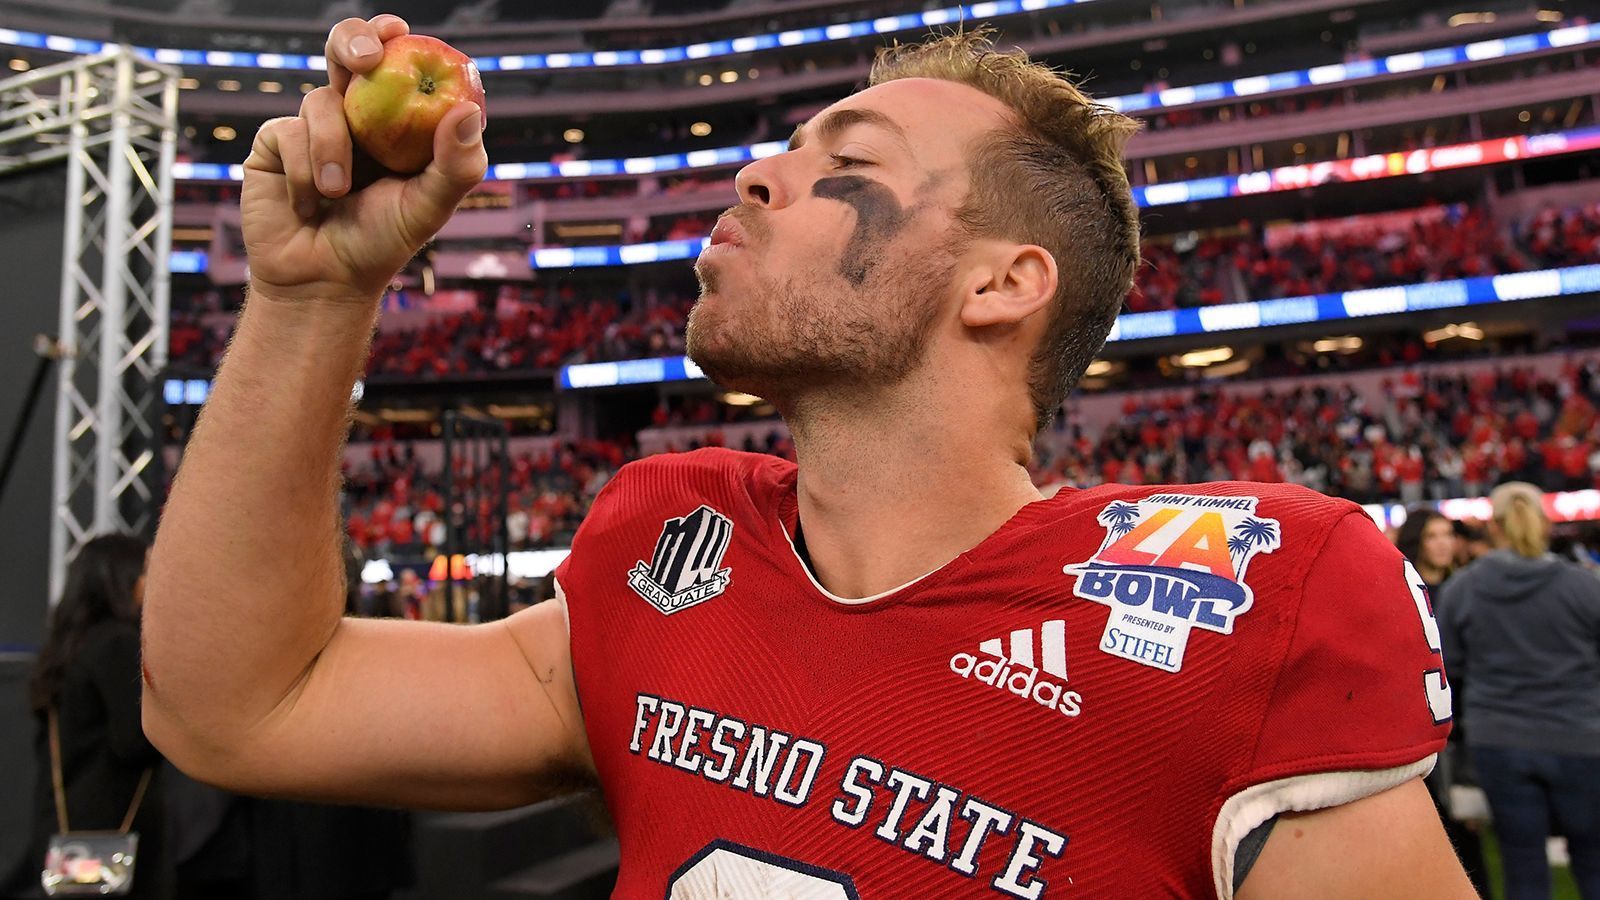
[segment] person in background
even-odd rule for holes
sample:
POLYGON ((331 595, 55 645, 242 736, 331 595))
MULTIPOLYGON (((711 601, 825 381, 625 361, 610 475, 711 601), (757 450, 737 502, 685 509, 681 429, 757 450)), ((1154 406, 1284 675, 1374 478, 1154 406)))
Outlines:
POLYGON ((166 818, 161 786, 161 755, 144 736, 141 723, 140 625, 147 543, 134 535, 113 534, 96 537, 84 545, 68 568, 64 590, 50 616, 48 631, 29 685, 29 701, 36 723, 34 821, 27 862, 16 882, 31 882, 31 889, 19 896, 44 896, 39 877, 50 836, 58 831, 47 723, 49 710, 55 708, 59 721, 61 761, 69 828, 74 831, 118 829, 147 770, 156 768, 130 828, 140 836, 131 897, 140 900, 165 900, 173 895, 173 863, 165 841, 166 818))
MULTIPOLYGON (((1482 897, 1491 896, 1481 838, 1474 824, 1457 819, 1452 811, 1451 786, 1470 782, 1462 730, 1458 727, 1453 730, 1448 743, 1432 773, 1425 779, 1452 846, 1460 859, 1474 887, 1482 897)), ((1428 507, 1411 508, 1396 537, 1397 548, 1413 564, 1425 585, 1437 615, 1441 590, 1456 568, 1458 542, 1456 524, 1435 509, 1428 507)))
MULTIPOLYGON (((413 886, 415 877, 412 813, 402 809, 320 804, 277 799, 255 798, 249 801, 247 818, 254 859, 250 900, 387 900, 395 892, 413 886)), ((346 616, 357 616, 361 566, 359 556, 346 544, 346 616)))
MULTIPOLYGON (((179 861, 177 900, 382 900, 414 883, 415 869, 411 813, 403 810, 317 804, 232 794, 192 780, 173 770, 170 812, 174 814, 173 844, 179 861), (175 820, 180 809, 186 819, 175 820)), ((359 615, 361 558, 346 544, 346 616, 359 615)))
POLYGON ((1455 566, 1458 570, 1493 550, 1485 528, 1467 521, 1455 520, 1453 525, 1456 542, 1455 566))
POLYGON ((1433 509, 1426 507, 1412 508, 1398 532, 1396 543, 1399 550, 1416 568, 1431 591, 1438 591, 1456 567, 1456 537, 1452 521, 1433 509))
POLYGON ((1444 589, 1437 611, 1444 660, 1458 698, 1457 707, 1481 786, 1487 796, 1505 864, 1505 900, 1546 900, 1552 895, 1546 845, 1552 822, 1567 838, 1573 873, 1585 900, 1600 898, 1600 583, 1573 563, 1548 554, 1550 524, 1543 511, 1541 492, 1531 484, 1513 481, 1491 492, 1493 515, 1487 530, 1496 549, 1457 574, 1444 589))

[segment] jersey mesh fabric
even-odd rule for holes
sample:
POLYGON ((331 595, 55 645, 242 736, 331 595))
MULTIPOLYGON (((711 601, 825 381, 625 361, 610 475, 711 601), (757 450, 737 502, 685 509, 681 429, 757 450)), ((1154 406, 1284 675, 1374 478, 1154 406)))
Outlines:
POLYGON ((569 607, 572 652, 589 742, 618 832, 623 860, 615 897, 696 900, 711 862, 798 871, 862 898, 1119 896, 1212 897, 1212 829, 1224 801, 1252 784, 1296 774, 1393 766, 1425 758, 1441 747, 1448 725, 1435 723, 1422 696, 1424 671, 1439 665, 1427 644, 1397 556, 1356 506, 1293 487, 1232 483, 1069 490, 1025 507, 980 545, 910 585, 861 605, 837 602, 814 584, 788 541, 797 523, 794 465, 770 457, 706 449, 631 463, 602 492, 557 574, 569 607), (1253 515, 1276 523, 1281 545, 1250 558, 1243 578, 1254 599, 1228 632, 1189 630, 1180 668, 1170 671, 1104 650, 1114 606, 1075 595, 1077 576, 1063 569, 1092 559, 1108 540, 1103 510, 1163 496, 1256 498, 1253 515), (668 614, 630 585, 631 571, 651 572, 668 520, 689 516, 703 505, 732 523, 720 563, 726 588, 668 614), (1021 694, 984 682, 968 662, 999 659, 982 646, 1032 655, 1030 672, 1012 665, 1021 694), (756 766, 745 789, 734 787, 756 735, 765 743, 785 734, 765 792, 756 766), (1043 646, 1045 633, 1064 634, 1064 660, 1043 646), (1006 828, 977 829, 986 815, 1006 828), (776 787, 792 754, 786 791, 776 787))

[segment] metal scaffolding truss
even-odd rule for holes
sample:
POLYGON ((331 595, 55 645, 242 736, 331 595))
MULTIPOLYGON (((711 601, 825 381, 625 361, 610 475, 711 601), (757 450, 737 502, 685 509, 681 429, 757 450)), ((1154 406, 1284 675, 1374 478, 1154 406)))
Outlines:
POLYGON ((108 531, 147 532, 156 512, 160 433, 158 377, 166 363, 169 302, 168 256, 172 223, 172 164, 176 146, 179 71, 119 48, 41 68, 0 81, 0 175, 64 161, 66 165, 65 223, 59 318, 60 367, 54 428, 50 579, 51 602, 61 594, 66 566, 90 537, 108 531))

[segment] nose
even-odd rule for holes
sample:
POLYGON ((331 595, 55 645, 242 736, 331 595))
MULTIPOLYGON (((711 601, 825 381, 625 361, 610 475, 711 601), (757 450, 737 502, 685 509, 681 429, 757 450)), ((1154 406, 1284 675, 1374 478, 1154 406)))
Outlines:
POLYGON ((780 208, 790 203, 789 193, 784 187, 780 161, 786 154, 779 154, 749 163, 738 172, 735 182, 736 193, 742 203, 767 208, 780 208))

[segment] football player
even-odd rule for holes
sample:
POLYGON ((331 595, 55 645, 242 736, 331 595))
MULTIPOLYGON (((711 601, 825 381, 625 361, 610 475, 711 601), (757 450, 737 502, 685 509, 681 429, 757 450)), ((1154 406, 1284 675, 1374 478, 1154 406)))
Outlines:
POLYGON ((792 429, 798 463, 721 450, 655 457, 624 467, 599 496, 557 577, 557 600, 475 627, 343 618, 337 512, 340 448, 383 288, 486 172, 479 109, 464 103, 441 122, 427 171, 354 189, 340 90, 408 26, 385 15, 335 26, 326 47, 331 84, 308 93, 297 116, 263 124, 245 166, 242 215, 251 295, 171 493, 153 557, 145 625, 145 728, 170 759, 197 778, 245 793, 459 810, 509 808, 591 784, 605 792, 621 844, 618 898, 842 898, 1015 897, 1470 898, 1421 780, 1448 733, 1449 697, 1426 588, 1357 506, 1291 487, 1239 483, 1038 492, 1027 474, 1032 442, 1107 338, 1139 263, 1139 222, 1120 157, 1134 123, 1091 100, 1065 78, 968 32, 886 51, 866 87, 804 122, 783 153, 748 164, 696 267, 703 291, 687 325, 690 354, 716 383, 773 402, 792 429))

